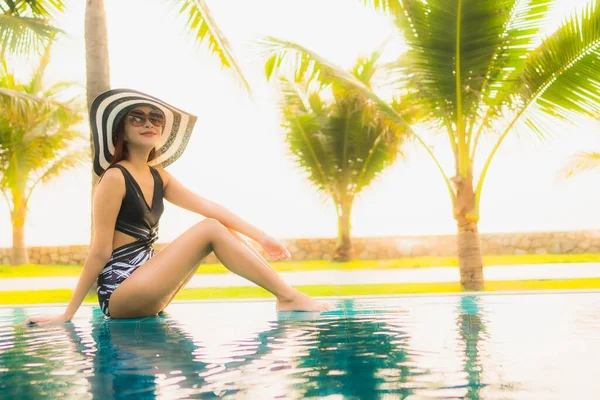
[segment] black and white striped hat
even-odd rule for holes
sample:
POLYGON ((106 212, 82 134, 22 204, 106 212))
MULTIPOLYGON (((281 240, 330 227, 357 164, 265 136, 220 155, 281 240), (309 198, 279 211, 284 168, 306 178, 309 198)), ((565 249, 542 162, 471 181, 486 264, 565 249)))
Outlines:
POLYGON ((165 126, 159 143, 156 148, 155 158, 149 161, 149 165, 164 167, 172 163, 179 158, 186 146, 196 121, 197 117, 176 108, 152 96, 131 89, 113 89, 100 94, 92 103, 89 116, 94 145, 94 156, 93 165, 95 174, 100 176, 110 164, 114 153, 113 132, 118 123, 132 108, 142 105, 150 105, 159 108, 165 115, 165 126))

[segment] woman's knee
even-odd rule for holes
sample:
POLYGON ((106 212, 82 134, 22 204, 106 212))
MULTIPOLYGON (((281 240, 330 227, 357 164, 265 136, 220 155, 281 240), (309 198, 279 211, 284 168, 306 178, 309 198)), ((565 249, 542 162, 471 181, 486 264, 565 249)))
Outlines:
POLYGON ((216 219, 212 218, 206 218, 206 219, 196 224, 197 230, 203 234, 208 234, 211 240, 229 232, 228 228, 216 219))

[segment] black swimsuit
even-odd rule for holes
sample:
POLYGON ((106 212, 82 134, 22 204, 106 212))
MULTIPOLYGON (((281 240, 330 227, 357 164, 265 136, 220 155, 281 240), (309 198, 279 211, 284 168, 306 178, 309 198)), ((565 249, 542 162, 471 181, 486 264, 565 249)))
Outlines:
POLYGON ((97 292, 101 310, 106 316, 110 316, 108 308, 110 297, 115 289, 139 267, 154 255, 153 245, 158 238, 158 223, 164 210, 163 197, 163 182, 157 170, 150 167, 154 182, 152 205, 147 204, 140 186, 126 168, 119 164, 112 165, 122 171, 125 179, 126 193, 123 199, 116 223, 115 230, 136 238, 136 241, 114 249, 108 262, 101 272, 97 279, 97 292))

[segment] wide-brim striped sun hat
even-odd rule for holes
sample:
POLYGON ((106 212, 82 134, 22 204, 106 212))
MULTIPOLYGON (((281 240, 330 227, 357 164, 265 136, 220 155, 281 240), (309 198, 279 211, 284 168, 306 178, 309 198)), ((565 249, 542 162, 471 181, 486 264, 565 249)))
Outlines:
POLYGON ((197 117, 174 107, 155 97, 130 89, 111 89, 99 95, 92 103, 89 116, 94 145, 94 154, 93 167, 96 175, 101 176, 112 160, 115 150, 113 132, 119 122, 131 109, 141 105, 148 105, 158 107, 165 115, 165 124, 161 138, 156 147, 155 158, 147 163, 152 166, 164 167, 172 163, 179 158, 185 149, 196 121, 197 117))

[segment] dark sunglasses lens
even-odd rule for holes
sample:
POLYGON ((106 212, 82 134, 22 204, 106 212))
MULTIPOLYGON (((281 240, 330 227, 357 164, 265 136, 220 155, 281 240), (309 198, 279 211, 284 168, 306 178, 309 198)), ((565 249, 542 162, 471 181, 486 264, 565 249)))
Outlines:
POLYGON ((160 112, 155 111, 151 111, 148 116, 144 112, 140 111, 133 111, 127 116, 131 124, 136 127, 142 126, 145 122, 147 118, 155 126, 164 126, 165 122, 165 116, 160 112))
POLYGON ((157 126, 164 126, 165 122, 165 118, 163 114, 158 112, 150 112, 149 117, 150 122, 154 125, 157 126))
POLYGON ((137 127, 142 126, 145 120, 145 114, 142 112, 134 112, 136 111, 129 113, 128 118, 129 120, 132 125, 137 127))

